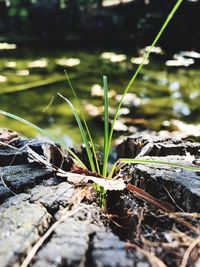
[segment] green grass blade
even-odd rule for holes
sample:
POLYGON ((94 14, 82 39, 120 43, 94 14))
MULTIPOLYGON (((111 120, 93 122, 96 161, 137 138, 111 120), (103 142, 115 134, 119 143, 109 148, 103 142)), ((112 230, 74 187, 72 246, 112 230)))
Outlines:
POLYGON ((108 150, 109 132, 109 120, 108 103, 108 88, 107 77, 105 76, 103 76, 104 94, 104 154, 103 171, 103 176, 106 176, 107 172, 108 155, 108 150))
POLYGON ((108 177, 110 180, 113 176, 118 164, 120 163, 118 161, 114 163, 110 172, 108 176, 108 177))
MULTIPOLYGON (((184 0, 178 0, 168 16, 160 30, 156 36, 149 49, 144 56, 142 61, 135 73, 132 77, 125 89, 118 105, 116 111, 113 121, 110 132, 108 146, 108 151, 110 151, 111 144, 113 135, 114 127, 115 124, 119 114, 119 111, 123 102, 125 96, 128 92, 133 84, 135 80, 143 66, 145 62, 148 58, 152 50, 157 43, 167 26, 173 17, 176 12, 183 1, 184 0)), ((108 152, 107 157, 105 160, 108 160, 108 152)))
POLYGON ((78 125, 81 135, 82 138, 85 145, 85 146, 87 153, 90 164, 91 169, 94 173, 96 171, 95 164, 93 158, 93 154, 89 146, 89 141, 87 137, 84 129, 80 118, 73 105, 70 101, 59 93, 58 94, 59 96, 66 101, 72 110, 78 125))
POLYGON ((156 160, 152 160, 134 159, 124 158, 120 158, 118 161, 118 163, 131 164, 137 164, 154 165, 166 165, 172 167, 180 168, 185 170, 197 172, 200 172, 200 167, 196 167, 179 163, 169 162, 162 161, 156 160))
POLYGON ((9 117, 18 121, 26 125, 31 127, 37 131, 38 132, 47 137, 53 141, 60 144, 61 146, 65 147, 65 149, 69 152, 71 156, 77 160, 83 168, 87 168, 86 167, 82 161, 78 158, 72 150, 67 147, 65 143, 52 135, 38 126, 26 120, 25 119, 11 113, 1 110, 0 109, 0 114, 4 115, 5 116, 9 117))
POLYGON ((77 105, 82 119, 84 125, 89 138, 90 143, 92 148, 92 150, 94 157, 97 171, 100 175, 100 170, 98 161, 97 154, 93 140, 88 126, 85 118, 83 109, 81 104, 78 98, 74 89, 70 80, 69 75, 68 75, 66 70, 64 70, 69 86, 73 94, 77 105))

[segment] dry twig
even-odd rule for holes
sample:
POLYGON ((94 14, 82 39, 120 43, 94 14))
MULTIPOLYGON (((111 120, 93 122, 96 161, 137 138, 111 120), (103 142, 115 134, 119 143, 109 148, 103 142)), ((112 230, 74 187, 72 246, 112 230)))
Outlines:
POLYGON ((198 236, 190 245, 186 251, 183 257, 182 262, 180 266, 181 267, 186 267, 187 265, 188 260, 190 255, 192 251, 195 247, 196 246, 199 244, 200 244, 200 236, 198 236))
POLYGON ((165 264, 165 263, 155 256, 155 254, 149 252, 143 249, 142 249, 136 245, 131 243, 126 243, 126 249, 134 248, 135 249, 141 253, 148 258, 149 262, 151 263, 152 267, 168 267, 165 264))

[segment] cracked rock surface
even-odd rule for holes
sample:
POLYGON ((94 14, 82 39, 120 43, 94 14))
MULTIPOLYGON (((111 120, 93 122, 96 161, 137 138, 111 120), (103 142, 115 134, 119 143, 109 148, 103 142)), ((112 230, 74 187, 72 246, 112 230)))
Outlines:
MULTIPOLYGON (((33 267, 145 267, 157 266, 179 267, 183 256, 187 248, 196 237, 200 224, 199 217, 189 217, 187 226, 182 223, 187 217, 180 217, 178 221, 169 217, 167 213, 142 198, 139 198, 127 189, 120 191, 112 191, 108 193, 107 213, 102 212, 96 202, 82 194, 87 187, 71 184, 64 178, 57 177, 53 171, 33 162, 29 163, 27 150, 28 140, 17 140, 9 147, 0 147, 0 267, 19 267, 30 253, 31 250, 45 234, 49 232, 47 237, 38 248, 31 258, 28 266, 33 267), (153 254, 154 260, 150 259, 153 254)), ((170 203, 175 206, 176 211, 200 212, 200 173, 167 166, 135 164, 124 167, 120 172, 126 182, 131 183, 144 190, 153 197, 170 203)), ((118 148, 118 157, 135 156, 140 155, 140 158, 146 159, 171 161, 179 163, 193 164, 192 158, 198 159, 200 152, 200 144, 168 139, 162 140, 158 137, 152 138, 134 137, 126 140, 118 148), (186 157, 188 152, 193 157, 186 157)), ((43 143, 36 140, 30 140, 30 146, 36 153, 43 155, 42 147, 43 143)), ((198 267, 198 246, 194 254, 189 259, 189 266, 198 267)), ((66 163, 65 168, 70 169, 67 165, 70 161, 66 163)))
MULTIPOLYGON (((142 262, 147 266, 151 266, 146 258, 140 253, 135 251, 130 255, 126 249, 126 242, 121 240, 113 233, 108 224, 102 218, 102 212, 96 203, 87 202, 81 203, 74 203, 74 198, 82 188, 76 187, 60 178, 56 177, 53 172, 41 166, 28 162, 26 147, 29 141, 18 141, 10 145, 22 148, 16 155, 15 149, 10 147, 0 147, 0 171, 1 175, 0 190, 0 267, 16 267, 20 266, 33 247, 49 229, 61 219, 64 212, 67 208, 67 212, 73 212, 59 223, 42 245, 31 260, 29 266, 40 267, 47 267, 51 266, 60 267, 70 266, 103 267, 127 267, 132 266, 140 267, 142 262)), ((31 140, 31 147, 38 153, 42 153, 41 142, 31 140)))
POLYGON ((27 202, 29 196, 26 195, 22 196, 22 201, 12 199, 0 207, 0 266, 19 266, 21 259, 28 251, 33 244, 39 239, 40 235, 44 233, 49 226, 51 221, 51 217, 44 208, 36 204, 31 204, 27 202))

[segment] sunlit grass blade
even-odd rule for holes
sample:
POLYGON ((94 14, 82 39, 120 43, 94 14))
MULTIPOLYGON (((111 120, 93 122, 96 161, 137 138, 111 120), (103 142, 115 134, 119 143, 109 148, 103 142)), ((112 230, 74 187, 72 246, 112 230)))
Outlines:
POLYGON ((73 94, 77 105, 82 119, 83 123, 85 127, 86 133, 87 131, 88 136, 91 146, 93 154, 95 161, 97 172, 100 173, 100 170, 98 161, 97 154, 93 140, 91 136, 91 134, 85 118, 83 109, 81 104, 74 89, 70 80, 69 75, 68 75, 66 70, 64 70, 69 86, 73 94))
POLYGON ((116 162, 113 164, 109 174, 108 175, 109 180, 110 179, 114 177, 113 176, 116 170, 118 165, 120 164, 118 160, 117 162, 116 162))
POLYGON ((76 159, 83 168, 87 168, 86 167, 83 162, 79 159, 73 151, 67 147, 65 143, 54 136, 48 132, 44 130, 38 126, 25 119, 11 113, 1 110, 0 109, 0 114, 4 115, 5 116, 9 117, 18 121, 26 125, 31 127, 37 131, 38 132, 45 136, 51 140, 59 144, 64 147, 69 152, 72 157, 76 159))
POLYGON ((104 154, 103 171, 103 176, 106 176, 107 172, 108 155, 107 155, 109 151, 108 150, 109 132, 109 120, 108 103, 108 88, 107 77, 105 76, 103 76, 104 94, 104 154))
MULTIPOLYGON (((111 144, 113 135, 114 127, 117 119, 119 115, 119 112, 125 96, 128 92, 133 84, 135 80, 143 66, 145 62, 148 58, 152 50, 155 46, 160 38, 164 31, 176 12, 179 7, 183 1, 184 0, 178 0, 165 21, 160 30, 153 41, 150 47, 150 48, 145 54, 141 63, 132 77, 128 84, 125 88, 119 103, 117 107, 116 111, 111 127, 109 136, 108 147, 108 152, 110 151, 111 144)), ((108 153, 107 155, 106 162, 108 159, 108 153)))
POLYGON ((58 94, 59 96, 66 101, 72 110, 78 125, 81 135, 82 138, 85 146, 88 157, 90 164, 91 169, 94 173, 96 170, 95 164, 93 158, 93 154, 89 145, 89 141, 86 134, 84 129, 80 118, 73 105, 69 100, 59 93, 58 94))
POLYGON ((200 172, 200 167, 196 167, 179 163, 172 162, 168 162, 159 160, 153 160, 139 159, 121 158, 113 165, 113 166, 111 171, 109 175, 110 176, 112 177, 116 168, 117 168, 118 164, 120 165, 123 164, 137 164, 154 165, 164 165, 172 167, 179 168, 189 171, 200 172))

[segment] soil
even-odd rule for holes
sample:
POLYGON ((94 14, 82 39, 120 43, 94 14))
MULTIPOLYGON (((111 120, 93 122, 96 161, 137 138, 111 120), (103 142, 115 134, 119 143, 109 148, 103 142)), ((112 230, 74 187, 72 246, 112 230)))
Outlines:
MULTIPOLYGON (((69 183, 66 178, 58 177, 55 171, 34 161, 30 161, 27 148, 31 147, 39 156, 43 154, 46 143, 35 140, 22 140, 13 134, 13 138, 2 139, 0 145, 0 263, 0 267, 23 266, 45 267, 49 266, 122 267, 144 267, 153 266, 162 267, 167 266, 171 267, 186 266, 196 267, 200 266, 200 172, 189 171, 164 165, 155 165, 129 164, 120 169, 115 176, 123 178, 127 186, 123 191, 108 191, 107 205, 106 210, 100 209, 97 203, 97 196, 91 184, 84 185, 69 183)), ((123 141, 118 147, 118 157, 136 157, 177 162, 197 167, 200 155, 200 143, 189 141, 138 134, 123 141)), ((68 172, 72 167, 72 161, 67 155, 62 158, 59 147, 52 145, 54 153, 53 164, 60 165, 68 172)))

